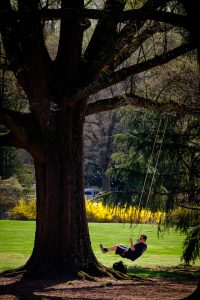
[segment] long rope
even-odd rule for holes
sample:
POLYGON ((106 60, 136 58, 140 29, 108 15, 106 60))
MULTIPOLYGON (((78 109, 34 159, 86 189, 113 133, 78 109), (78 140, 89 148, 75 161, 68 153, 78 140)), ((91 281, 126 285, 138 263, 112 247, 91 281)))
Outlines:
POLYGON ((163 132, 161 141, 157 157, 155 166, 152 179, 148 195, 145 208, 146 210, 148 203, 151 193, 153 184, 155 178, 156 170, 157 172, 157 167, 161 152, 163 143, 166 130, 168 121, 168 116, 166 119, 164 130, 163 132))
MULTIPOLYGON (((160 145, 158 152, 158 154, 156 159, 156 163, 155 165, 153 174, 149 190, 145 206, 145 211, 147 208, 147 207, 150 197, 151 194, 154 181, 156 172, 157 170, 158 161, 159 161, 162 148, 165 135, 168 121, 168 116, 167 116, 164 129, 163 132, 160 145)), ((138 234, 138 238, 141 232, 142 224, 141 222, 140 229, 138 234)))
MULTIPOLYGON (((158 153, 156 160, 156 164, 155 165, 153 174, 149 190, 145 206, 145 210, 146 209, 149 201, 152 190, 153 184, 155 178, 156 170, 157 172, 157 167, 161 152, 163 143, 168 121, 168 116, 166 119, 165 126, 163 132, 161 141, 158 153)), ((155 148, 155 146, 157 142, 161 124, 162 123, 162 119, 160 117, 160 119, 156 134, 153 147, 151 153, 148 164, 144 182, 143 184, 142 191, 140 197, 138 206, 141 208, 141 203, 145 188, 147 180, 149 174, 149 170, 150 164, 152 160, 155 148)), ((142 226, 142 222, 140 225, 139 233, 138 231, 138 238, 140 235, 142 226)), ((132 230, 131 237, 132 239, 133 233, 133 227, 132 230)))
MULTIPOLYGON (((148 162, 147 166, 147 170, 145 176, 145 178, 143 184, 142 189, 139 200, 138 206, 140 209, 141 211, 141 203, 143 196, 147 180, 149 174, 149 170, 150 164, 152 160, 155 148, 155 146, 157 142, 160 129, 161 123, 162 123, 162 119, 160 118, 156 133, 153 146, 148 162)), ((133 235, 133 233, 134 227, 132 225, 131 239, 133 235)))
POLYGON ((148 162, 147 169, 144 182, 143 185, 141 193, 139 200, 139 202, 138 206, 140 207, 142 198, 143 196, 146 184, 147 178, 149 174, 149 167, 152 160, 153 155, 156 143, 158 138, 158 134, 160 129, 161 123, 162 122, 161 117, 159 123, 156 134, 156 136, 154 140, 154 144, 152 149, 150 157, 148 162))

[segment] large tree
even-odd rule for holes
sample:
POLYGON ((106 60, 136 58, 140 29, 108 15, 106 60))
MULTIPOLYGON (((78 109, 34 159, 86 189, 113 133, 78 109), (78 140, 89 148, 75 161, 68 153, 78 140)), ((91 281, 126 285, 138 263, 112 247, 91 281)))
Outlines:
MULTIPOLYGON (((7 129, 7 133, 0 137, 0 145, 24 148, 32 155, 35 165, 37 192, 37 215, 35 241, 32 254, 24 268, 31 274, 49 274, 59 271, 65 271, 72 275, 82 270, 91 274, 104 274, 110 272, 96 260, 92 251, 86 218, 85 206, 83 194, 83 127, 85 116, 91 114, 111 109, 128 104, 150 108, 157 108, 184 110, 186 105, 169 102, 165 104, 150 100, 134 94, 122 95, 116 95, 112 98, 91 102, 89 97, 103 89, 110 87, 124 80, 128 77, 151 69, 167 62, 198 47, 199 37, 195 35, 195 31, 198 26, 197 1, 174 1, 160 0, 132 1, 138 5, 130 9, 125 0, 108 0, 100 2, 99 8, 92 8, 92 1, 85 1, 91 8, 84 7, 84 0, 60 0, 55 10, 55 1, 23 0, 0 0, 0 28, 2 39, 9 64, 9 69, 13 72, 28 98, 29 112, 19 112, 5 108, 2 102, 0 109, 0 121, 7 129), (60 19, 60 33, 58 49, 56 57, 53 61, 48 52, 44 37, 44 28, 47 21, 60 19), (153 35, 160 35, 162 44, 162 34, 166 37, 169 31, 173 32, 174 25, 189 33, 189 38, 181 40, 168 48, 164 47, 154 51, 147 46, 154 40, 153 35), (84 32, 94 22, 89 20, 98 20, 87 47, 82 48, 84 32), (182 3, 181 11, 184 14, 178 14, 179 4, 182 3), (122 65, 125 61, 129 64, 122 65)), ((190 111, 195 109, 190 106, 190 111)))

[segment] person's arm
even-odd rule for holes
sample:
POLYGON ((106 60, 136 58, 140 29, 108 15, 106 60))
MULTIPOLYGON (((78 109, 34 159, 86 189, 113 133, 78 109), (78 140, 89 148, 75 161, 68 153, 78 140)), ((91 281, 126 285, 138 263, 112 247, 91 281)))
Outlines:
POLYGON ((135 247, 134 247, 132 238, 130 238, 130 247, 132 251, 135 251, 135 247))

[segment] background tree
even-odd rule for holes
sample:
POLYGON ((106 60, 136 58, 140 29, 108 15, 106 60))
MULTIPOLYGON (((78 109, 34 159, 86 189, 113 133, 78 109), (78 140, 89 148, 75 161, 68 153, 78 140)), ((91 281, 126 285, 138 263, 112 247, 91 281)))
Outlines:
MULTIPOLYGON (((200 176, 199 171, 199 166, 200 162, 199 157, 199 129, 198 118, 194 117, 189 119, 174 115, 166 117, 154 112, 150 113, 136 113, 132 110, 122 111, 123 119, 125 118, 127 123, 128 132, 123 134, 116 134, 115 141, 118 145, 119 152, 112 154, 113 166, 107 172, 113 178, 117 177, 126 183, 126 188, 135 194, 135 190, 140 195, 142 191, 144 182, 146 180, 144 193, 143 197, 146 198, 150 190, 152 201, 148 202, 152 209, 154 204, 158 198, 157 209, 172 209, 178 195, 183 195, 192 201, 192 194, 196 193, 198 189, 200 176), (168 201, 162 201, 162 195, 168 197, 168 201), (164 133, 164 128, 167 124, 167 127, 164 133)), ((141 205, 145 205, 145 200, 143 201, 141 205)), ((133 196, 130 193, 130 198, 133 196)))
MULTIPOLYGON (((16 151, 12 149, 8 149, 5 147, 1 147, 0 150, 0 178, 4 179, 8 178, 14 174, 16 158, 16 151)), ((7 64, 5 54, 3 50, 2 43, 0 43, 0 67, 1 65, 0 72, 0 103, 3 102, 6 87, 5 86, 5 80, 6 82, 5 74, 6 66, 7 64)), ((6 130, 4 126, 0 125, 0 134, 2 134, 6 132, 6 130)))
MULTIPOLYGON (((0 5, 0 30, 5 51, 9 64, 9 68, 14 74, 25 93, 28 99, 29 111, 23 112, 6 108, 2 102, 0 109, 0 121, 8 130, 7 134, 1 136, 0 145, 24 148, 33 156, 35 166, 37 190, 37 213, 35 243, 32 255, 24 268, 30 274, 38 275, 47 274, 63 271, 74 274, 82 270, 94 275, 110 274, 111 270, 105 268, 98 263, 92 251, 86 219, 85 206, 83 194, 83 127, 85 116, 129 104, 137 106, 151 108, 163 107, 180 110, 185 108, 185 104, 173 102, 161 103, 146 98, 137 94, 117 95, 111 98, 94 101, 90 101, 89 96, 124 80, 129 76, 143 72, 166 63, 187 52, 198 47, 199 43, 194 31, 199 21, 191 15, 192 11, 185 1, 178 1, 174 3, 183 3, 187 9, 186 14, 179 14, 168 5, 168 1, 157 1, 151 0, 135 2, 134 10, 126 11, 126 0, 110 0, 100 3, 99 10, 84 9, 84 0, 62 1, 58 2, 59 9, 55 10, 51 2, 19 0, 15 2, 7 0, 1 0, 0 5), (186 41, 181 39, 165 50, 143 52, 152 41, 154 34, 158 33, 162 36, 165 32, 161 22, 172 24, 171 34, 177 33, 174 26, 182 27, 189 33, 191 38, 186 41), (58 50, 55 59, 51 58, 45 43, 44 34, 44 24, 55 18, 60 18, 60 32, 58 50), (84 51, 82 47, 83 43, 84 32, 90 25, 89 19, 99 19, 90 40, 84 51), (125 61, 129 62, 128 66, 122 66, 125 61)), ((191 105, 189 111, 198 110, 197 106, 191 105)))
MULTIPOLYGON (((95 177, 95 174, 98 174, 99 181, 97 185, 104 191, 109 191, 111 187, 110 184, 110 180, 108 176, 106 176, 106 170, 110 167, 111 155, 113 151, 113 136, 119 129, 119 121, 116 112, 109 112, 105 113, 100 113, 97 115, 91 116, 86 119, 85 128, 85 132, 84 136, 85 140, 85 145, 84 149, 85 153, 85 175, 86 179, 85 182, 87 182, 87 177, 95 177), (93 169, 93 171, 90 175, 90 169, 93 169)), ((93 179, 91 178, 90 181, 93 179)))
POLYGON ((9 212, 12 208, 16 206, 18 200, 22 195, 23 189, 21 185, 17 179, 13 177, 10 177, 12 178, 1 180, 0 178, 0 218, 8 218, 9 214, 9 212))
MULTIPOLYGON (((35 182, 33 171, 32 172, 31 180, 29 175, 32 162, 31 162, 30 158, 27 160, 28 153, 22 150, 23 149, 18 150, 12 147, 0 147, 0 176, 3 180, 7 179, 11 177, 17 177, 20 183, 24 188, 24 194, 26 194, 26 190, 29 194, 32 184, 35 182), (29 171, 27 170, 29 167, 29 171)), ((0 45, 0 102, 3 106, 3 107, 12 109, 18 111, 27 109, 27 99, 18 85, 12 73, 7 71, 8 67, 8 63, 5 54, 2 44, 1 42, 0 45)), ((0 125, 0 134, 3 138, 3 136, 8 133, 8 129, 4 125, 0 125)), ((7 181, 5 181, 5 191, 8 191, 7 185, 8 187, 7 181)), ((6 200, 6 193, 4 193, 4 203, 6 200)), ((8 202, 10 202, 10 196, 8 192, 8 202)), ((2 181, 0 186, 3 186, 3 181, 2 181)))

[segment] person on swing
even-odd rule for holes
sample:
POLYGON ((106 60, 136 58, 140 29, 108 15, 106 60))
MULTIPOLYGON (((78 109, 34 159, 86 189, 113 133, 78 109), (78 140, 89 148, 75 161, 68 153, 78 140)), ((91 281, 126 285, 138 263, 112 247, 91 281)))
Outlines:
POLYGON ((101 243, 100 246, 100 248, 103 254, 111 251, 115 251, 115 254, 117 254, 124 258, 125 258, 129 259, 133 261, 140 257, 145 251, 146 251, 147 247, 146 243, 147 237, 146 235, 141 235, 140 237, 134 245, 133 242, 132 238, 130 238, 130 248, 120 244, 121 245, 116 245, 109 248, 104 247, 101 243))

